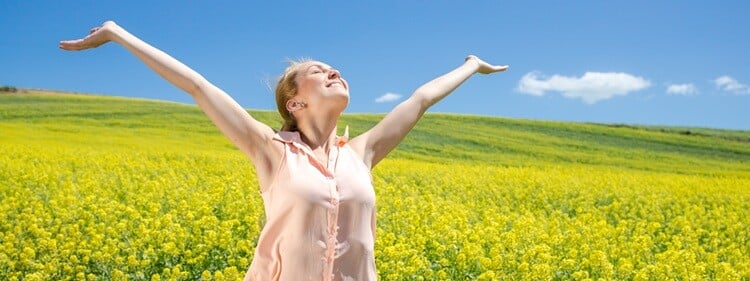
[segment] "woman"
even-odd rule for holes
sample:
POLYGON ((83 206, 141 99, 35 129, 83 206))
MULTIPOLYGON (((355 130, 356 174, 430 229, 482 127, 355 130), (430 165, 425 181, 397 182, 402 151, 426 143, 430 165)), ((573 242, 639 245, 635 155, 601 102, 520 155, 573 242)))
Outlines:
POLYGON ((67 50, 82 50, 96 47, 111 41, 122 45, 149 67, 168 81, 191 95, 206 114, 234 144, 250 158, 255 167, 264 203, 267 221, 261 233, 253 260, 244 280, 376 280, 373 252, 375 228, 375 196, 369 171, 379 162, 402 140, 428 108, 449 94, 474 73, 487 74, 506 70, 508 66, 493 66, 474 56, 468 56, 462 65, 448 73, 418 88, 411 97, 397 106, 370 130, 350 140, 346 132, 343 137, 336 137, 337 121, 349 102, 349 86, 337 70, 322 62, 310 61, 292 63, 280 78, 276 90, 277 107, 285 122, 279 134, 266 125, 254 119, 226 93, 180 62, 136 37, 113 22, 109 21, 94 29, 83 39, 60 42, 60 48, 67 50))

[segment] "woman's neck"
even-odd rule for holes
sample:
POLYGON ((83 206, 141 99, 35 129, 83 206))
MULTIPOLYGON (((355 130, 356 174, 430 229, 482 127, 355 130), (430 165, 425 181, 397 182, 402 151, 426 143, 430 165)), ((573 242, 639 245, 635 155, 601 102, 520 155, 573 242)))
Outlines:
POLYGON ((309 122, 302 122, 298 124, 298 128, 303 141, 314 150, 321 148, 326 152, 328 152, 330 147, 335 143, 337 118, 332 118, 328 119, 324 118, 319 118, 316 120, 306 120, 309 122))

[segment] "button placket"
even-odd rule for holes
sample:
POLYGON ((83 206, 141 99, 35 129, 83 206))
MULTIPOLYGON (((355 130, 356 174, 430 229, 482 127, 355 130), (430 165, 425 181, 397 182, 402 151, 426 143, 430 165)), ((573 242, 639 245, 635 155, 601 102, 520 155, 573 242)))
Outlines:
POLYGON ((328 159, 327 168, 330 174, 327 179, 330 196, 329 202, 331 207, 328 211, 328 235, 326 243, 326 250, 325 255, 326 269, 324 272, 323 280, 331 280, 334 278, 333 271, 334 261, 338 244, 337 238, 338 228, 339 230, 337 219, 338 219, 339 203, 339 192, 335 177, 335 169, 338 156, 338 148, 334 147, 330 151, 328 159))

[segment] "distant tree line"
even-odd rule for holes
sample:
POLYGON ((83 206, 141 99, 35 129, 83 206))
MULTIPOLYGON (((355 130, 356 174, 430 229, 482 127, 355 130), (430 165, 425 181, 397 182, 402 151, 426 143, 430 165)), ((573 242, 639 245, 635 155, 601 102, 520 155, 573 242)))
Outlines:
POLYGON ((14 93, 18 91, 19 90, 15 87, 11 86, 7 86, 3 85, 4 86, 0 86, 0 92, 7 92, 14 93))

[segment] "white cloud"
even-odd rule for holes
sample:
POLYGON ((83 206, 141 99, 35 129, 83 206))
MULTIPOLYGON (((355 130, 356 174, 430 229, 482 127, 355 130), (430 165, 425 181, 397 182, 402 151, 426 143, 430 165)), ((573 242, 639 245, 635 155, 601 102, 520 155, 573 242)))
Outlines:
POLYGON ((401 95, 389 92, 375 99, 375 102, 378 103, 383 103, 392 102, 397 100, 401 98, 401 95))
POLYGON ((750 87, 739 82, 733 78, 727 75, 716 78, 714 81, 715 85, 721 90, 737 94, 750 94, 750 87))
POLYGON ((556 75, 546 78, 535 72, 530 72, 523 76, 519 82, 517 90, 521 92, 537 96, 542 96, 548 91, 553 91, 560 92, 565 98, 579 98, 586 103, 591 104, 620 95, 627 95, 628 93, 644 89, 650 86, 650 82, 646 79, 625 73, 607 72, 587 72, 581 77, 569 77, 560 75, 556 75))
POLYGON ((698 91, 696 87, 691 83, 687 84, 672 84, 667 87, 667 92, 668 94, 679 95, 690 95, 698 93, 698 91))

